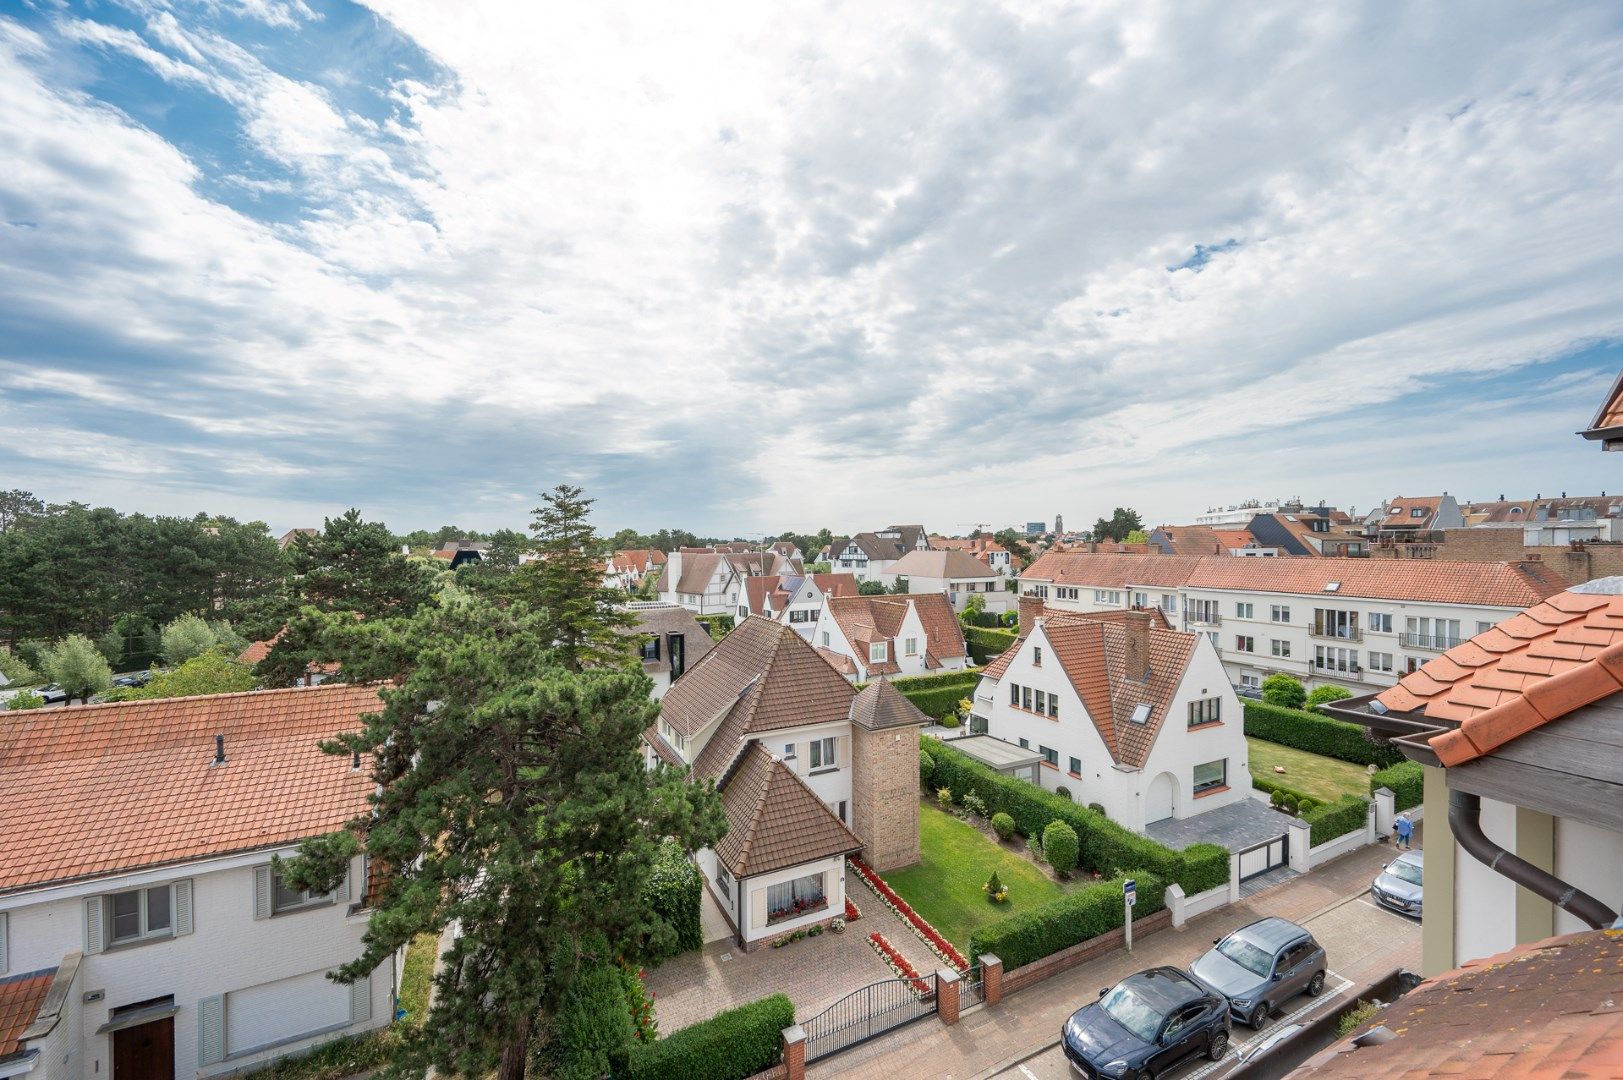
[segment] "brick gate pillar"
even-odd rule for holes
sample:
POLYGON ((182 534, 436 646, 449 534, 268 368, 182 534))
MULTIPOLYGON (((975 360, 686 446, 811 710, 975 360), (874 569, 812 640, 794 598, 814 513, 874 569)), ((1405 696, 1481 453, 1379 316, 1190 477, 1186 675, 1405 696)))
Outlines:
POLYGON ((1001 959, 992 954, 982 954, 977 958, 982 971, 984 1004, 988 1006, 996 1005, 1001 1000, 1002 992, 1001 984, 1003 971, 1001 959))
POLYGON ((937 995, 937 1013, 943 1024, 950 1026, 956 1024, 959 1020, 961 997, 960 979, 956 971, 942 967, 936 972, 937 995))
POLYGON ((785 1080, 805 1080, 806 1052, 806 1033, 801 1025, 796 1025, 782 1030, 782 1049, 785 1080))

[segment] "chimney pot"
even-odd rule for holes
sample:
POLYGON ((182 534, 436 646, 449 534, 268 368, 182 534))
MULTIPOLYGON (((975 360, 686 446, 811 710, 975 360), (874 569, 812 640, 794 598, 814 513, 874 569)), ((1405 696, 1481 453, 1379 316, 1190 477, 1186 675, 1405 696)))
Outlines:
POLYGON ((224 734, 217 734, 215 737, 215 751, 214 764, 222 764, 226 762, 225 745, 224 734))

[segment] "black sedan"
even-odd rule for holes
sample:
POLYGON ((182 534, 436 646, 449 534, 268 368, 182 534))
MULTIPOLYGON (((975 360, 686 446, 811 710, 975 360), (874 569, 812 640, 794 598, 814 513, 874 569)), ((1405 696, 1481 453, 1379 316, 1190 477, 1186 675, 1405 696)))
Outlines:
POLYGON ((1101 991, 1100 1000, 1075 1012, 1064 1025, 1061 1042, 1067 1060, 1086 1077, 1110 1080, 1148 1080, 1162 1075, 1190 1055, 1203 1054, 1215 1062, 1225 1055, 1229 1039, 1229 1012, 1227 999, 1206 989, 1188 975, 1172 967, 1156 967, 1130 976, 1112 988, 1101 991))

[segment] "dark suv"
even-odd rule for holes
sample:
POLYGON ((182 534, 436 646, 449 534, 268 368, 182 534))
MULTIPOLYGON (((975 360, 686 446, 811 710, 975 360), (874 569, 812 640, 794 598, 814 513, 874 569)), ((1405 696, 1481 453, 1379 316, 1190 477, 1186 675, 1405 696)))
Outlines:
POLYGON ((1190 967, 1190 972, 1202 985, 1227 997, 1234 1018, 1258 1030, 1264 1025, 1272 1008, 1302 992, 1317 997, 1324 989, 1327 954, 1307 930, 1282 918, 1267 918, 1242 927, 1219 941, 1190 967))
POLYGON ((1061 1043, 1067 1060, 1086 1077, 1110 1080, 1152 1080, 1192 1054, 1205 1054, 1212 1062, 1223 1058, 1229 1043, 1229 1023, 1227 1001, 1173 967, 1157 967, 1129 976, 1114 987, 1101 991, 1099 1000, 1075 1012, 1063 1026, 1061 1043))

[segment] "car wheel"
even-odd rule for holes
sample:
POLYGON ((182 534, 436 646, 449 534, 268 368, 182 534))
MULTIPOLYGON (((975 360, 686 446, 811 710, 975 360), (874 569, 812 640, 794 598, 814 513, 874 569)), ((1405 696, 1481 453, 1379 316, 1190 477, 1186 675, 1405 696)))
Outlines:
POLYGON ((1260 1031, 1266 1024, 1270 1010, 1268 1002, 1260 1001, 1246 1020, 1247 1025, 1254 1030, 1260 1031))
POLYGON ((1325 973, 1321 971, 1315 974, 1306 988, 1307 995, 1311 997, 1316 997, 1321 995, 1324 989, 1325 979, 1325 973))
POLYGON ((1228 1033, 1220 1029, 1211 1036, 1207 1050, 1207 1056, 1210 1061, 1216 1062, 1222 1060, 1228 1048, 1228 1033))

